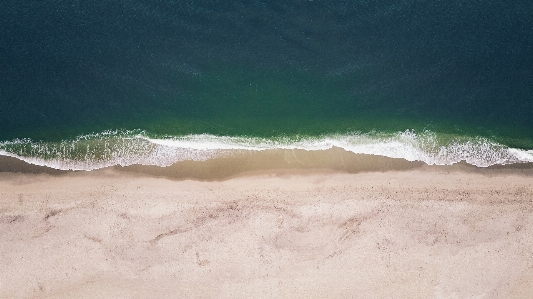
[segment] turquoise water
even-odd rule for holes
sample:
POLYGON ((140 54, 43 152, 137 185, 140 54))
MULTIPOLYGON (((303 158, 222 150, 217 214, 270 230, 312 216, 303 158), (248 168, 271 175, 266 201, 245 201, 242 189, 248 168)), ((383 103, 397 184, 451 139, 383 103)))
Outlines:
POLYGON ((0 5, 0 18, 4 20, 0 34, 0 138, 0 154, 17 157, 31 163, 62 169, 94 169, 115 165, 144 164, 166 166, 178 161, 209 159, 240 150, 254 151, 280 148, 316 150, 338 147, 356 153, 373 154, 435 164, 451 164, 463 161, 478 166, 533 162, 533 5, 527 1, 475 3, 464 1, 305 2, 261 2, 131 1, 60 2, 53 3, 5 1, 0 5))

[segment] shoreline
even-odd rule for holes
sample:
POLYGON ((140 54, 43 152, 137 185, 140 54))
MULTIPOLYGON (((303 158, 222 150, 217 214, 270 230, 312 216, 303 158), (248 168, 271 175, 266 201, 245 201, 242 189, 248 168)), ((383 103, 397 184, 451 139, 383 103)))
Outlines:
POLYGON ((392 294, 399 298, 447 298, 451 296, 487 298, 527 298, 533 295, 533 179, 529 169, 495 169, 477 172, 468 167, 435 167, 423 166, 415 169, 349 173, 315 169, 256 170, 222 180, 207 181, 161 177, 113 168, 87 172, 72 172, 60 175, 21 173, 0 173, 0 294, 0 298, 73 298, 120 297, 275 298, 388 298, 392 294))
POLYGON ((123 173, 128 173, 179 180, 218 181, 222 181, 251 174, 266 173, 319 173, 323 172, 352 174, 370 172, 406 171, 419 169, 429 171, 456 172, 454 171, 477 173, 486 175, 511 174, 533 176, 533 162, 502 165, 494 165, 487 167, 480 167, 468 164, 464 161, 450 165, 429 165, 420 161, 410 161, 400 158, 391 158, 382 156, 352 153, 339 148, 334 148, 324 151, 288 150, 244 151, 239 154, 219 157, 201 161, 180 161, 166 167, 136 164, 127 166, 116 165, 90 171, 80 170, 63 170, 32 164, 13 157, 0 155, 0 173, 46 174, 63 176, 79 173, 91 173, 95 174, 111 170, 123 173))

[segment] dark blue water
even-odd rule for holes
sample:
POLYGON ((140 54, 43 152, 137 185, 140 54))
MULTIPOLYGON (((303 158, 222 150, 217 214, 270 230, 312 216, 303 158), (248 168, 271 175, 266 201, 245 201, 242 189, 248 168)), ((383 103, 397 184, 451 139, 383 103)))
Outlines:
MULTIPOLYGON (((100 142, 105 130, 119 130, 118 138, 140 135, 149 139, 179 138, 206 134, 210 136, 260 138, 267 140, 292 139, 283 143, 294 145, 294 140, 315 140, 326 136, 349 136, 370 134, 375 142, 387 143, 382 135, 397 136, 414 133, 414 145, 433 137, 432 145, 421 146, 423 152, 440 153, 457 143, 469 151, 480 151, 469 147, 469 143, 521 149, 526 155, 516 161, 528 161, 533 143, 533 2, 529 1, 226 1, 19 1, 5 0, 0 3, 0 138, 2 154, 39 159, 57 159, 61 149, 52 150, 62 141, 72 145, 78 137, 100 142), (36 142, 41 142, 41 151, 36 151, 36 142)), ((76 153, 69 159, 78 160, 87 147, 78 143, 76 153)), ((97 149, 99 153, 114 151, 105 145, 97 149)), ((345 148, 365 142, 358 139, 345 148)), ((139 156, 140 148, 129 155, 139 156)))

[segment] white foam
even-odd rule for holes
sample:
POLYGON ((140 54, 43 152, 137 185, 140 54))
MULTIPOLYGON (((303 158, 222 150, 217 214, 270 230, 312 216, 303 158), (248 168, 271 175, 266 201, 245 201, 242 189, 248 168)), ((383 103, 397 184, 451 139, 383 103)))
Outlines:
POLYGON ((150 138, 144 131, 105 131, 101 133, 80 136, 74 139, 54 143, 50 142, 36 142, 26 139, 18 139, 0 142, 0 154, 17 158, 32 164, 67 170, 91 170, 116 165, 126 166, 135 164, 165 166, 184 160, 202 161, 221 156, 235 150, 258 151, 277 149, 327 150, 335 146, 357 154, 366 154, 405 159, 409 161, 422 161, 431 165, 448 165, 463 161, 479 167, 485 167, 497 164, 507 164, 527 162, 533 162, 533 151, 510 148, 484 138, 476 137, 438 135, 430 131, 416 133, 410 130, 389 134, 375 132, 369 133, 335 134, 319 137, 291 137, 271 139, 252 137, 224 137, 205 134, 158 138, 150 138))
POLYGON ((227 137, 221 137, 210 135, 190 135, 177 138, 159 139, 146 139, 151 142, 170 147, 195 149, 200 150, 258 150, 281 149, 325 150, 334 147, 338 147, 357 154, 366 154, 383 156, 393 158, 402 158, 409 161, 422 161, 430 165, 449 165, 463 161, 479 167, 486 167, 498 164, 508 164, 526 162, 533 162, 533 151, 528 151, 510 148, 484 138, 470 138, 458 136, 445 143, 440 142, 437 134, 427 130, 419 134, 409 130, 392 134, 375 133, 361 134, 331 135, 318 138, 310 138, 293 141, 288 138, 276 140, 257 138, 227 137))

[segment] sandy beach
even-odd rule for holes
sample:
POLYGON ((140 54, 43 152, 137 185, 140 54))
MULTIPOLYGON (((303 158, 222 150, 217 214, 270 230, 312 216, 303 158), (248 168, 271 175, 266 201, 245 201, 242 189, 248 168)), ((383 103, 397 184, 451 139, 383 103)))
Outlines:
POLYGON ((0 0, 0 299, 315 299, 533 299, 533 0, 497 1, 244 1, 152 0, 46 1, 0 0))
POLYGON ((113 168, 90 172, 58 173, 22 173, 0 172, 0 298, 485 298, 533 298, 533 178, 530 169, 496 169, 480 171, 466 167, 430 167, 417 165, 413 169, 350 173, 332 170, 306 169, 267 170, 248 172, 217 180, 191 180, 151 175, 132 170, 113 168))

